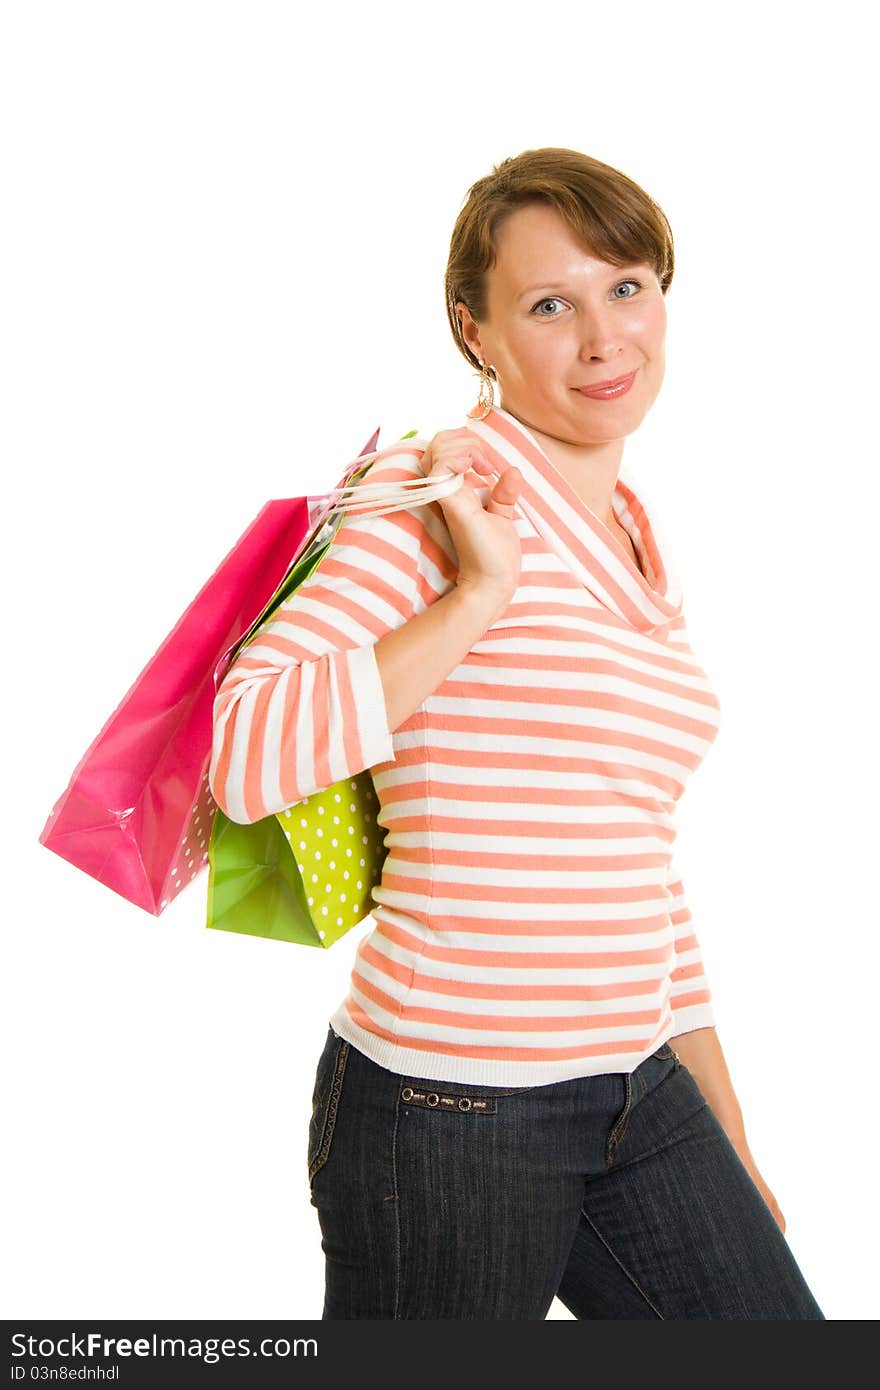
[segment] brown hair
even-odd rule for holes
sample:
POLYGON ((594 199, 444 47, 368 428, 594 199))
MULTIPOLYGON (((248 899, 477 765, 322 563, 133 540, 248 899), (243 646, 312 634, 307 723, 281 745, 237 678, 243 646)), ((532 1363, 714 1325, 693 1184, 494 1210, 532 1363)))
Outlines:
POLYGON ((465 342, 455 304, 463 300, 475 322, 485 321, 488 315, 487 271, 496 263, 496 236, 504 219, 515 210, 532 203, 544 203, 554 208, 589 252, 616 265, 646 262, 653 267, 665 295, 674 275, 674 252, 671 228, 661 208, 639 185, 615 168, 582 153, 567 148, 545 147, 506 158, 471 186, 453 229, 445 277, 446 308, 455 343, 468 362, 479 370, 479 362, 465 342))

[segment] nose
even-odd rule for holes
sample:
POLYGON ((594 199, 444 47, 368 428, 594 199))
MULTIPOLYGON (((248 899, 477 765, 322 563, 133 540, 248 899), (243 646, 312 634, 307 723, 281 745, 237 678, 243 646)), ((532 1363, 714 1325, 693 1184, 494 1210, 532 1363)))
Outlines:
POLYGON ((612 309, 601 309, 586 311, 582 322, 580 356, 584 361, 612 361, 623 354, 624 348, 619 321, 615 319, 612 309))

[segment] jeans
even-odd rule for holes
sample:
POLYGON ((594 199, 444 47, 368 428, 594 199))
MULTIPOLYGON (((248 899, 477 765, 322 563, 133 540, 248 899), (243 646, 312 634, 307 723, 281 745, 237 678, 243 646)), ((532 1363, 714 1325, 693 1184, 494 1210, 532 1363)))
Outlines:
POLYGON ((611 1073, 527 1087, 446 1083, 397 1074, 375 1063, 330 1029, 317 1066, 308 1139, 308 1178, 322 1233, 325 1268, 324 1319, 541 1320, 556 1296, 579 1319, 825 1319, 777 1223, 686 1066, 667 1042, 629 1074, 611 1073))

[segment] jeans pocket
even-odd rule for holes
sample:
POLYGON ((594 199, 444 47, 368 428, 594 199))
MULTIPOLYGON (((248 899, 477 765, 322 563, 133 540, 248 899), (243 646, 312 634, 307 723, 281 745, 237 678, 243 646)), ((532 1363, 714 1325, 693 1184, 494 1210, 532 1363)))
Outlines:
POLYGON ((325 1164, 329 1156, 350 1044, 330 1029, 317 1066, 312 1098, 312 1107, 309 1125, 307 1167, 310 1186, 319 1169, 325 1164))
POLYGON ((663 1061, 674 1060, 676 1069, 681 1065, 680 1057, 667 1039, 651 1056, 651 1060, 659 1060, 663 1061))

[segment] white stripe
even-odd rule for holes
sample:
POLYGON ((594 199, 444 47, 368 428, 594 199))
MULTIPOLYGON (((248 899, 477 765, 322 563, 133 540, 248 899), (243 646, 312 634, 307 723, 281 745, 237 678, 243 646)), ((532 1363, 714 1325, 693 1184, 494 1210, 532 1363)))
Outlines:
MULTIPOLYGON (((438 818, 478 822, 481 847, 489 846, 492 823, 498 821, 540 828, 549 836, 553 827, 578 827, 589 837, 591 826, 600 828, 620 824, 631 825, 635 818, 633 808, 618 804, 579 806, 575 804, 473 801, 442 797, 435 793, 433 797, 413 797, 393 802, 393 813, 388 806, 382 823, 390 824, 390 844, 424 845, 424 827, 402 832, 394 824, 401 819, 425 818, 432 814, 438 818)), ((548 843, 533 836, 512 836, 506 828, 500 842, 513 852, 538 843, 548 843)), ((651 821, 658 829, 674 830, 672 814, 651 813, 651 821)), ((442 847, 447 833, 437 829, 432 832, 432 843, 442 847)), ((651 838, 657 848, 668 849, 668 836, 662 840, 659 834, 651 838)), ((472 836, 463 831, 460 837, 464 846, 472 848, 472 836)), ((583 852, 581 842, 573 838, 565 842, 577 846, 577 853, 583 852)), ((649 825, 645 823, 642 833, 650 835, 649 825)), ((391 775, 400 776, 400 769, 392 769, 391 775)), ((556 838, 554 845, 562 843, 556 838)))
POLYGON ((283 801, 280 782, 282 743, 283 710, 290 682, 299 680, 299 673, 292 667, 288 667, 280 676, 273 688, 267 709, 262 755, 261 795, 265 806, 281 808, 283 801))
POLYGON ((226 801, 229 818, 236 822, 247 823, 249 819, 245 811, 244 792, 244 775, 249 737, 254 705, 258 692, 258 687, 254 686, 247 689, 235 699, 236 709, 226 790, 226 801))

